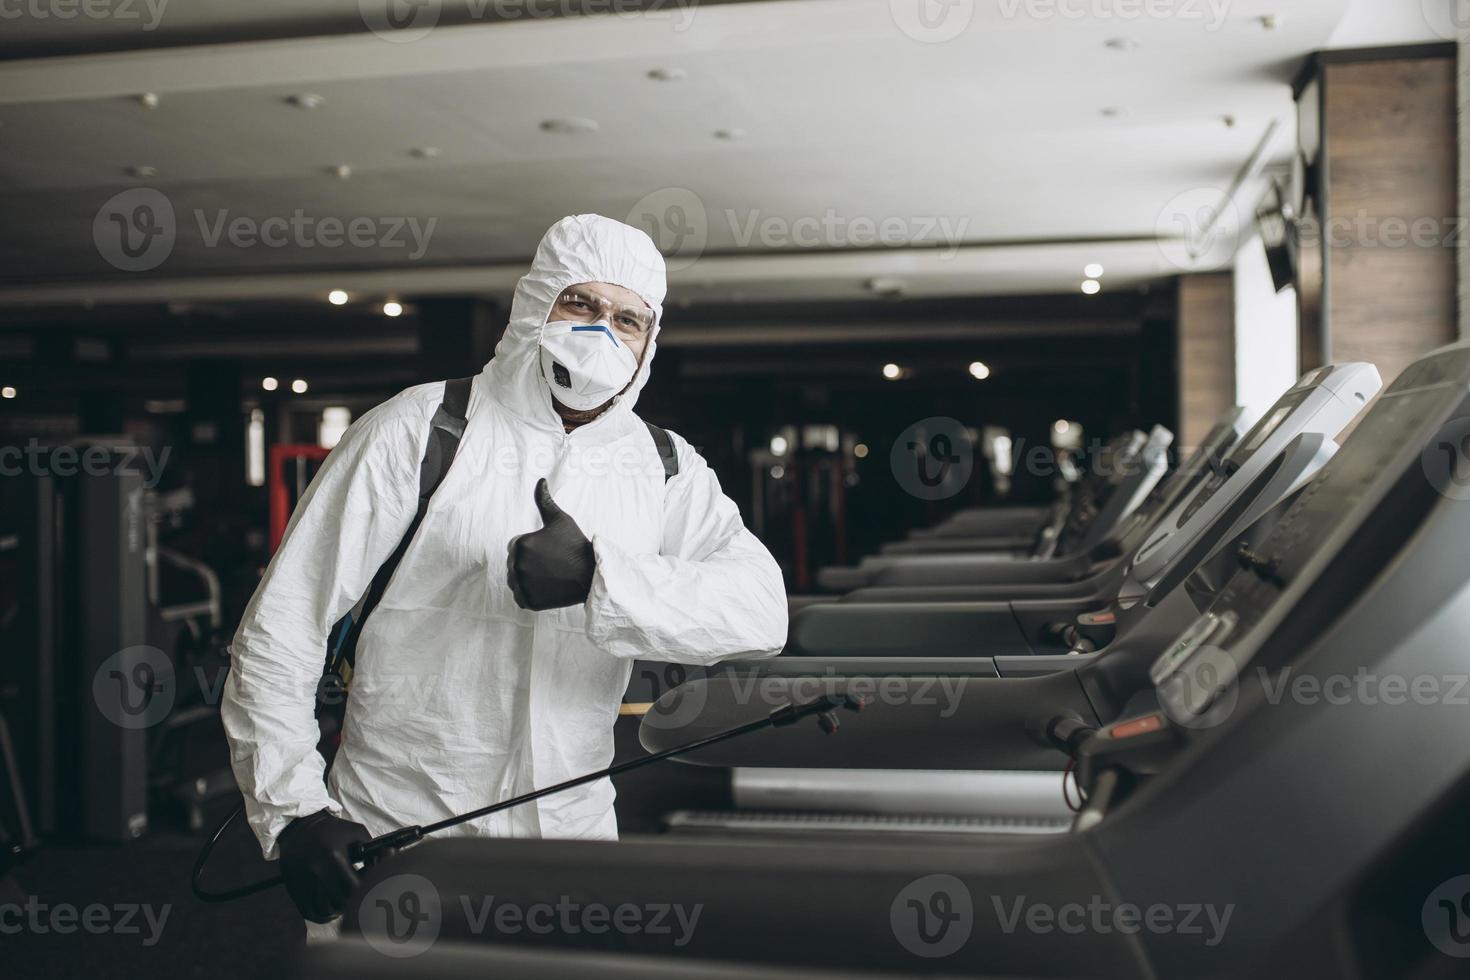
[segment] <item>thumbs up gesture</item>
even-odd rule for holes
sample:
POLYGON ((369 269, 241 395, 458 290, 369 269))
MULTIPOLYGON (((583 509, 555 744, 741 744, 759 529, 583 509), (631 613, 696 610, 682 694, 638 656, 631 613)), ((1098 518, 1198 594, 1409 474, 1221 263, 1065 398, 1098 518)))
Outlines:
POLYGON ((591 588, 595 566, 594 547, 573 519, 556 505, 546 481, 543 477, 535 487, 534 498, 544 524, 542 529, 517 536, 508 543, 508 583, 518 605, 525 609, 538 611, 580 604, 586 600, 591 588))

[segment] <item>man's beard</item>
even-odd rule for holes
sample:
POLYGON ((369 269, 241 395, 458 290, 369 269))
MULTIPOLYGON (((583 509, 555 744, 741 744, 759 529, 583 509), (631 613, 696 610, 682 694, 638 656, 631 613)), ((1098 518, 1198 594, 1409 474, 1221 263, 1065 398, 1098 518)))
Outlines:
POLYGON ((554 409, 563 421, 565 430, 569 432, 576 427, 594 420, 606 411, 616 399, 627 392, 635 382, 642 367, 643 355, 640 355, 638 368, 623 389, 603 403, 591 409, 583 410, 575 409, 563 404, 552 394, 551 398, 554 409))
POLYGON ((563 404, 552 395, 552 401, 556 411, 566 427, 571 428, 591 421, 598 417, 610 407, 616 396, 591 409, 583 410, 574 409, 563 404))

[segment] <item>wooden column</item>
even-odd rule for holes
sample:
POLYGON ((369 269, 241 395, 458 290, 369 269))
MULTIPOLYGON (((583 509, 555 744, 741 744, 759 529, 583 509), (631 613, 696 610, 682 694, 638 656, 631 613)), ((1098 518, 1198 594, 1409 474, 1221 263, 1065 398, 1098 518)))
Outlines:
POLYGON ((1179 430, 1174 444, 1184 456, 1200 443, 1221 415, 1236 401, 1233 273, 1226 271, 1181 276, 1177 283, 1177 368, 1179 399, 1179 430))
POLYGON ((1301 353, 1303 370, 1331 361, 1370 361, 1378 366, 1386 386, 1419 355, 1457 339, 1457 247, 1465 235, 1457 220, 1458 150, 1455 49, 1453 44, 1320 53, 1310 61, 1298 87, 1299 130, 1303 166, 1299 166, 1301 261, 1297 283, 1301 306, 1301 353))

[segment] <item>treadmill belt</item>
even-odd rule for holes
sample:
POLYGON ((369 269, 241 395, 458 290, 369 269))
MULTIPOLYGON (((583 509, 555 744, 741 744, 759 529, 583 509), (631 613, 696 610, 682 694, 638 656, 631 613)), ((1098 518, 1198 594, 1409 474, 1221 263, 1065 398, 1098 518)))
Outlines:
POLYGON ((671 831, 701 833, 825 835, 848 833, 947 835, 969 836, 981 834, 1036 835, 1066 833, 1071 819, 1043 817, 1016 817, 868 814, 789 811, 712 811, 680 810, 669 815, 665 820, 671 831))

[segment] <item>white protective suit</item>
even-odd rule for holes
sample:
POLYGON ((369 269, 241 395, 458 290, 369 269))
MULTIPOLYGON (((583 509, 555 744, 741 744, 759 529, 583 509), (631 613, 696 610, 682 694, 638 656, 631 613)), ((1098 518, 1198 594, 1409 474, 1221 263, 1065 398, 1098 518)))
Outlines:
MULTIPOLYGON (((416 509, 420 463, 444 383, 411 387, 365 414, 350 427, 303 497, 234 638, 222 713, 249 819, 268 859, 276 857, 276 837, 292 818, 325 809, 362 823, 374 836, 407 824, 426 824, 612 764, 614 720, 635 658, 693 664, 775 655, 785 643, 788 619, 782 575, 768 551, 748 530, 703 458, 674 433, 680 471, 667 485, 652 437, 632 410, 652 364, 665 285, 664 261, 646 234, 609 218, 581 214, 556 223, 542 240, 530 271, 517 285, 507 331, 473 386, 459 452, 378 607, 361 634, 340 752, 325 785, 313 708, 329 630, 356 602, 403 535, 416 509), (645 355, 632 385, 599 417, 566 434, 538 365, 538 336, 562 289, 581 282, 608 282, 637 292, 656 314, 645 355), (506 582, 507 544, 512 537, 542 527, 532 490, 540 477, 594 544, 597 568, 586 604, 537 613, 519 608, 506 582)), ((614 788, 602 781, 454 828, 458 835, 615 839, 614 788)))

